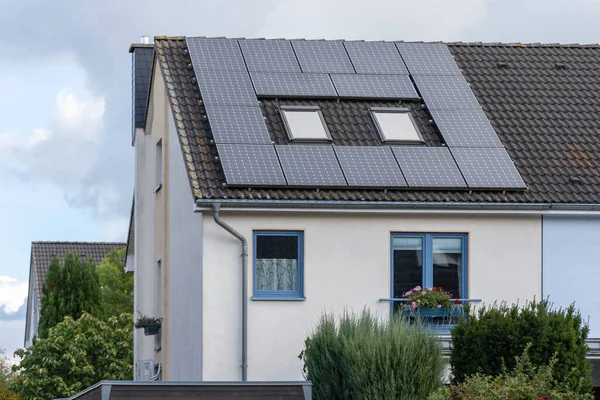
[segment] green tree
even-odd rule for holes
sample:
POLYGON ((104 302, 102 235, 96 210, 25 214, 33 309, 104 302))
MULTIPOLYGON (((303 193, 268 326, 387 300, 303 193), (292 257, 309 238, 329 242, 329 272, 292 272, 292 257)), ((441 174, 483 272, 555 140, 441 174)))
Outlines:
POLYGON ((110 318, 106 321, 95 317, 85 312, 77 321, 67 315, 64 321, 49 329, 47 338, 39 339, 27 349, 19 349, 14 353, 22 358, 20 364, 12 369, 19 374, 10 388, 27 400, 44 400, 72 396, 89 386, 102 380, 131 380, 133 373, 133 323, 131 314, 124 314, 110 318))
POLYGON ((125 248, 111 251, 102 261, 97 267, 97 272, 99 277, 102 307, 104 315, 107 317, 118 315, 125 313, 133 313, 133 275, 126 273, 124 267, 125 248))
POLYGON ((10 390, 9 386, 11 382, 15 379, 15 374, 12 372, 9 360, 6 356, 3 349, 0 348, 0 400, 20 400, 20 396, 10 390))
POLYGON ((43 288, 43 294, 38 331, 38 337, 43 338, 47 337, 48 330, 63 320, 66 315, 76 319, 85 311, 97 316, 102 315, 100 289, 99 280, 95 265, 88 259, 82 259, 70 253, 66 255, 64 265, 56 256, 51 262, 46 282, 43 288))

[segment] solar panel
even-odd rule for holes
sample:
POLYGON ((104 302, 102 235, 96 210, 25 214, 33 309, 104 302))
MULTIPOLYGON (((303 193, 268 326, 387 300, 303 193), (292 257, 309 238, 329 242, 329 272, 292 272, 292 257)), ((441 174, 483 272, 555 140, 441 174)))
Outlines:
POLYGON ((237 40, 231 39, 206 39, 195 37, 191 38, 186 38, 186 42, 191 61, 195 70, 215 70, 238 71, 247 71, 237 40))
POLYGON ((337 97, 337 93, 328 74, 284 73, 275 73, 253 72, 250 75, 256 91, 256 95, 282 97, 337 97))
POLYGON ((431 110, 435 109, 444 110, 463 109, 480 110, 481 108, 469 85, 463 76, 424 76, 413 76, 416 85, 427 106, 431 110))
POLYGON ((353 66, 342 42, 336 41, 291 41, 303 73, 355 73, 353 66))
POLYGON ((331 146, 289 145, 280 145, 275 147, 287 181, 289 185, 298 186, 348 186, 337 159, 331 146))
POLYGON ((274 72, 301 72, 300 67, 290 42, 286 40, 240 40, 239 42, 249 71, 274 72))
POLYGON ((503 147, 493 127, 482 110, 469 110, 465 111, 459 110, 448 111, 434 110, 430 110, 433 118, 448 146, 453 147, 503 147))
POLYGON ((266 126, 260 107, 228 106, 215 106, 207 105, 206 110, 214 139, 216 143, 263 144, 271 144, 271 139, 266 126))
POLYGON ((408 183, 408 187, 467 187, 461 173, 447 148, 439 147, 395 146, 392 150, 408 183))
POLYGON ((411 75, 462 75, 462 74, 448 48, 445 44, 425 43, 395 43, 411 75))
POLYGON ((403 75, 408 75, 408 71, 394 43, 374 42, 344 42, 344 45, 349 55, 353 65, 358 74, 380 74, 403 75))
POLYGON ((526 188, 525 184, 505 149, 501 148, 452 148, 451 151, 469 187, 476 188, 526 188))
POLYGON ((346 74, 332 74, 331 78, 340 97, 369 98, 414 99, 420 99, 409 76, 405 75, 368 75, 346 74))
POLYGON ((232 185, 258 185, 262 186, 279 185, 285 185, 286 183, 283 173, 273 146, 271 145, 251 145, 229 144, 217 144, 217 149, 219 156, 225 175, 227 184, 232 185))
POLYGON ((231 72, 225 71, 195 70, 196 77, 200 90, 202 98, 206 105, 229 105, 252 106, 258 106, 258 102, 248 72, 231 72))
POLYGON ((403 187, 407 186, 406 182, 398 165, 389 147, 351 146, 336 146, 334 151, 339 161, 349 186, 362 187, 376 186, 377 187, 403 187))

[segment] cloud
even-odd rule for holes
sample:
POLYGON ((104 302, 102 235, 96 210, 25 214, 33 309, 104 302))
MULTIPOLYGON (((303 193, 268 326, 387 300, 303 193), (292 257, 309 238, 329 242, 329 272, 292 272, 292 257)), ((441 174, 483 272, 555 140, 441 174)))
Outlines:
POLYGON ((26 300, 28 292, 28 282, 18 280, 4 275, 0 275, 0 320, 5 320, 24 319, 25 317, 26 300))

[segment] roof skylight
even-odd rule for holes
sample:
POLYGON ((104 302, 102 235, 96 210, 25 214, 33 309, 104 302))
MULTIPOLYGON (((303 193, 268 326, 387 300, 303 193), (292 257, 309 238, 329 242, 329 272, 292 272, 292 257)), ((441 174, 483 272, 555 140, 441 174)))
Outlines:
POLYGON ((296 106, 292 107, 282 107, 281 112, 290 140, 295 141, 330 141, 331 139, 320 109, 318 107, 304 106, 296 106))
POLYGON ((413 120, 409 113, 408 109, 396 108, 371 108, 371 111, 381 137, 384 142, 423 142, 423 140, 419 133, 413 120))

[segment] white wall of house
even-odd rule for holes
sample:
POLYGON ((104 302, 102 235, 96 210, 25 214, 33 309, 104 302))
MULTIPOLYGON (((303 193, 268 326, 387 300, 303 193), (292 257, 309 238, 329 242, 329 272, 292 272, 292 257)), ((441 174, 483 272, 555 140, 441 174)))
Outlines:
POLYGON ((38 326, 39 315, 38 310, 37 291, 36 287, 35 278, 33 274, 32 268, 30 268, 30 274, 28 295, 27 306, 28 308, 27 313, 26 330, 24 344, 25 348, 26 348, 32 345, 33 339, 37 334, 38 326))
POLYGON ((169 121, 168 152, 167 156, 168 164, 166 182, 168 186, 167 197, 167 209, 168 275, 165 302, 165 323, 169 331, 164 348, 164 354, 169 380, 202 380, 202 335, 202 223, 202 214, 192 212, 194 207, 191 189, 174 121, 170 112, 169 121))
MULTIPOLYGON (((133 318, 137 318, 137 312, 152 316, 154 312, 154 262, 154 199, 153 193, 154 187, 154 154, 155 144, 152 139, 153 119, 153 101, 154 85, 153 85, 148 112, 148 124, 146 130, 136 129, 134 146, 135 156, 135 195, 134 216, 135 222, 134 255, 135 259, 134 290, 134 309, 136 313, 133 318)), ((134 361, 154 359, 154 343, 153 338, 144 336, 143 330, 135 329, 134 334, 134 361)))
MULTIPOLYGON (((248 309, 248 380, 294 380, 303 379, 299 357, 306 337, 324 310, 339 314, 347 307, 359 311, 366 306, 386 318, 390 313, 390 305, 377 299, 390 296, 390 233, 395 232, 455 232, 468 233, 468 265, 469 297, 491 302, 500 299, 512 302, 528 300, 541 295, 541 218, 534 216, 518 217, 415 215, 285 213, 281 212, 240 214, 222 210, 222 219, 248 238, 250 246, 248 291, 252 295, 252 231, 256 229, 273 230, 304 230, 304 263, 305 301, 250 301, 248 309)), ((212 214, 206 214, 204 221, 203 276, 203 380, 239 380, 241 375, 240 363, 241 331, 240 312, 241 294, 240 242, 212 221, 212 214)))
POLYGON ((600 338, 600 296, 598 296, 598 282, 600 282, 600 217, 547 217, 543 217, 543 296, 548 298, 558 306, 566 307, 573 303, 581 312, 583 317, 590 320, 590 338, 600 338))

